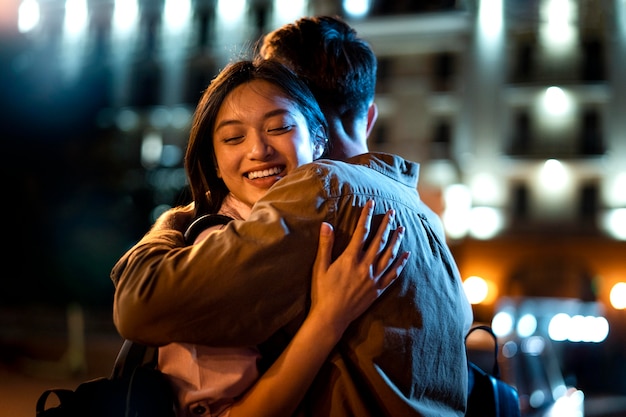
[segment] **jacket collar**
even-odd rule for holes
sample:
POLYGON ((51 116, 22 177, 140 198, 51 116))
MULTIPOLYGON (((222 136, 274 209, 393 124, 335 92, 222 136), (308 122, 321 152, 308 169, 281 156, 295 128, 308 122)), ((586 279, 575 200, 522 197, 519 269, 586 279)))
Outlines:
POLYGON ((406 185, 412 187, 417 187, 419 175, 419 163, 407 160, 397 155, 380 152, 371 152, 359 155, 347 159, 345 162, 353 164, 366 166, 384 175, 401 182, 406 185))

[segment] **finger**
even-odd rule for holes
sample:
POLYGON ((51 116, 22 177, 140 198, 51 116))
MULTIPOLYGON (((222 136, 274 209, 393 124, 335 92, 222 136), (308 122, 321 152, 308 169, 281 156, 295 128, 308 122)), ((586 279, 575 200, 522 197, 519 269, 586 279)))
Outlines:
POLYGON ((396 258, 399 252, 401 243, 404 237, 406 229, 402 226, 401 226, 393 232, 392 236, 387 245, 385 249, 373 263, 374 271, 374 276, 378 276, 385 272, 392 263, 396 258))
POLYGON ((372 217, 373 219, 374 208, 375 204, 373 200, 368 200, 362 209, 355 231, 345 251, 351 251, 351 253, 360 253, 370 232, 372 217))
POLYGON ((409 252, 404 252, 401 256, 396 259, 392 266, 387 269, 386 271, 376 282, 379 293, 380 294, 392 283, 397 279, 406 265, 411 253, 409 252))
POLYGON ((391 227, 395 213, 394 209, 389 209, 386 213, 380 225, 379 225, 375 235, 370 244, 363 258, 363 262, 373 265, 378 264, 377 260, 387 245, 388 238, 391 231, 391 227))
POLYGON ((320 227, 320 231, 317 254, 314 264, 314 271, 326 271, 331 263, 332 250, 334 242, 334 231, 332 227, 329 223, 323 222, 320 227))

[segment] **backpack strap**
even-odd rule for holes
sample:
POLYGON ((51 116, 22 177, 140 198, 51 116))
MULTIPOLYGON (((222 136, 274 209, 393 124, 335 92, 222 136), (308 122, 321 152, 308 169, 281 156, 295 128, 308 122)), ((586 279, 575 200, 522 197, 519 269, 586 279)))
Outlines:
POLYGON ((232 218, 224 215, 218 214, 207 214, 202 216, 201 216, 194 220, 187 229, 184 235, 185 242, 188 244, 192 244, 201 232, 206 229, 212 226, 219 225, 224 225, 230 222, 232 218))
POLYGON ((495 406, 497 411, 497 416, 506 417, 520 417, 521 412, 518 393, 516 389, 500 380, 492 377, 491 379, 494 389, 495 406))
POLYGON ((494 341, 494 361, 491 375, 484 371, 474 363, 470 362, 468 357, 468 401, 467 405, 466 416, 471 417, 521 417, 521 412, 517 390, 513 387, 500 379, 500 370, 498 362, 498 348, 497 337, 490 326, 484 325, 480 325, 470 329, 465 338, 466 343, 469 335, 476 330, 483 330, 490 334, 494 341))
POLYGON ((149 346, 128 340, 124 340, 122 345, 115 360, 111 376, 111 379, 130 377, 134 370, 138 367, 144 365, 151 368, 156 369, 158 364, 158 347, 149 346))
POLYGON ((56 415, 62 416, 63 412, 59 408, 63 409, 72 402, 74 394, 73 390, 58 388, 53 389, 49 389, 43 392, 38 399, 36 405, 36 417, 54 417, 56 413, 56 415), (52 393, 58 398, 60 405, 56 409, 52 409, 46 410, 46 406, 47 400, 52 393))
POLYGON ((498 362, 497 358, 498 354, 498 344, 497 337, 490 326, 484 325, 479 325, 471 328, 465 337, 465 342, 466 342, 471 333, 477 330, 481 330, 485 331, 490 334, 494 342, 494 359, 492 371, 491 373, 495 378, 500 379, 500 371, 498 362))

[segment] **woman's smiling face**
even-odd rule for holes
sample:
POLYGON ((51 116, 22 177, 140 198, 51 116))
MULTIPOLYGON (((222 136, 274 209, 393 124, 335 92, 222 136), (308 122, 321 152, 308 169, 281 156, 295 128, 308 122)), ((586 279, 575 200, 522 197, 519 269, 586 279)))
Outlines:
POLYGON ((225 99, 218 112, 213 132, 213 141, 218 175, 224 182, 230 191, 241 201, 251 206, 266 193, 271 186, 297 166, 313 161, 314 147, 306 120, 298 108, 277 86, 262 80, 255 80, 236 87, 225 99))

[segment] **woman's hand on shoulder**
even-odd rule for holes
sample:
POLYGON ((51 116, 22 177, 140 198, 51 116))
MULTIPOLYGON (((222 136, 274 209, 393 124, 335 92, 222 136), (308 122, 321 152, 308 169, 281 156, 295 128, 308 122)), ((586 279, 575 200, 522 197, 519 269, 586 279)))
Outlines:
POLYGON ((319 320, 325 320, 341 335, 350 323, 364 312, 402 272, 410 253, 405 252, 398 256, 398 253, 405 229, 401 226, 394 230, 391 229, 395 211, 389 210, 385 215, 370 244, 366 248, 366 243, 370 232, 374 206, 374 201, 369 201, 363 208, 355 231, 346 249, 335 261, 331 263, 331 254, 334 241, 334 232, 330 224, 322 223, 317 255, 313 271, 311 295, 311 314, 317 315, 319 320))

